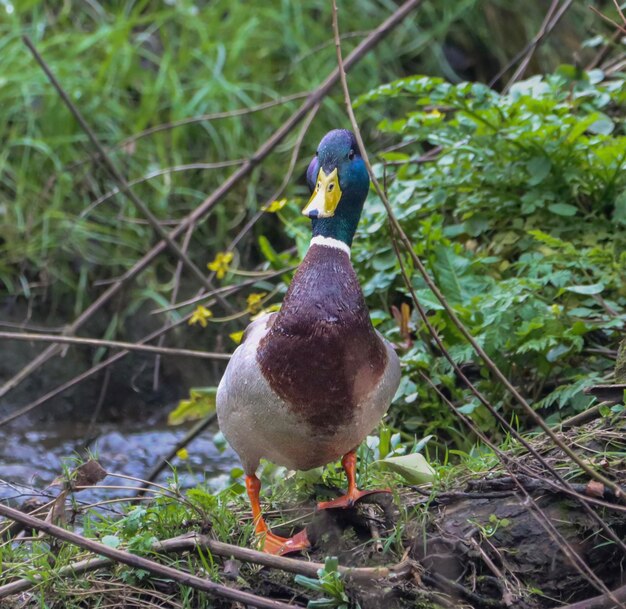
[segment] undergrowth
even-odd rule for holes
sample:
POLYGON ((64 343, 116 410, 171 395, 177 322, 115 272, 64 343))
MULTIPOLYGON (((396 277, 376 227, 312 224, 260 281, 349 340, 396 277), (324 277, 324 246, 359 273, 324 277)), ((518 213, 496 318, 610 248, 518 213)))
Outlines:
MULTIPOLYGON (((626 220, 626 140, 622 115, 626 106, 626 85, 621 74, 607 79, 601 71, 582 73, 565 65, 555 74, 518 83, 505 96, 477 83, 450 84, 439 78, 415 76, 382 86, 357 100, 358 112, 370 105, 384 105, 388 116, 378 127, 392 139, 394 151, 380 153, 376 172, 385 179, 391 204, 420 257, 461 320, 513 384, 551 424, 587 408, 593 399, 582 392, 588 386, 611 378, 617 348, 623 332, 626 301, 626 241, 623 230, 626 220), (394 104, 404 107, 409 103, 414 109, 394 117, 394 104)), ((465 414, 490 433, 497 426, 486 410, 456 377, 414 310, 407 316, 410 300, 391 244, 384 207, 372 191, 355 239, 353 258, 376 325, 401 349, 404 374, 388 424, 419 436, 432 433, 452 439, 462 449, 471 443, 453 412, 443 410, 440 399, 419 378, 418 371, 426 372, 465 414)), ((504 388, 492 378, 416 271, 411 279, 419 299, 455 362, 505 417, 522 430, 527 425, 504 388)), ((279 211, 287 232, 297 239, 301 256, 308 238, 306 222, 298 217, 301 201, 279 211)), ((262 237, 261 248, 274 266, 296 261, 296 257, 279 256, 262 237)))

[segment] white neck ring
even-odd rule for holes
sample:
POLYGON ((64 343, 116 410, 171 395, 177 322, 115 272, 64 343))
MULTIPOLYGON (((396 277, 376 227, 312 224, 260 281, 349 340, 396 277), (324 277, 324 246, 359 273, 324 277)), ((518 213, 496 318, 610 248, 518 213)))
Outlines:
POLYGON ((333 248, 341 250, 345 253, 350 257, 351 252, 351 248, 344 242, 334 238, 317 235, 311 239, 310 245, 319 245, 333 248))

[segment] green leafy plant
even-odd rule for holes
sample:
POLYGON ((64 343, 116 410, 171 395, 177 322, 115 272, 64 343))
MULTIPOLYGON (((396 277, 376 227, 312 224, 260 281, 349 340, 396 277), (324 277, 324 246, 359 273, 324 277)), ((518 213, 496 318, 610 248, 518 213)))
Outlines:
POLYGON ((315 579, 301 575, 295 575, 295 582, 310 590, 326 595, 320 599, 310 600, 307 605, 308 609, 348 609, 350 600, 346 593, 342 577, 338 569, 338 559, 335 557, 327 557, 324 564, 324 568, 318 570, 318 578, 315 579))

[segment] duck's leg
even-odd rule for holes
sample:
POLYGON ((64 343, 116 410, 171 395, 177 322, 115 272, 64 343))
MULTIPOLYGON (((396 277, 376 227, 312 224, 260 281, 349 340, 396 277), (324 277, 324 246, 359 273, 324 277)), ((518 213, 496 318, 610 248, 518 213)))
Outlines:
POLYGON ((347 477, 348 483, 348 490, 346 494, 336 499, 318 503, 316 507, 320 510, 332 508, 345 508, 352 507, 357 501, 363 497, 374 493, 389 492, 388 489, 379 490, 361 491, 357 488, 356 481, 356 466, 357 460, 356 453, 356 449, 354 449, 344 455, 342 459, 342 465, 347 477))
POLYGON ((255 534, 260 537, 262 551, 270 554, 281 555, 310 548, 310 545, 305 528, 291 538, 283 538, 271 532, 264 519, 262 514, 259 497, 261 484, 256 475, 246 475, 246 488, 250 500, 255 527, 255 534))

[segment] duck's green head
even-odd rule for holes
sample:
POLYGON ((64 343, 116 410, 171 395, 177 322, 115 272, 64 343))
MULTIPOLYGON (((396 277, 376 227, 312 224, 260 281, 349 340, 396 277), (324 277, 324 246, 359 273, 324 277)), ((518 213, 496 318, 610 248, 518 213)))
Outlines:
POLYGON ((307 173, 307 182, 313 194, 302 213, 312 219, 313 236, 322 236, 341 240, 350 247, 369 188, 369 175, 353 133, 347 130, 333 130, 326 134, 319 144, 316 154, 309 166, 307 173))

